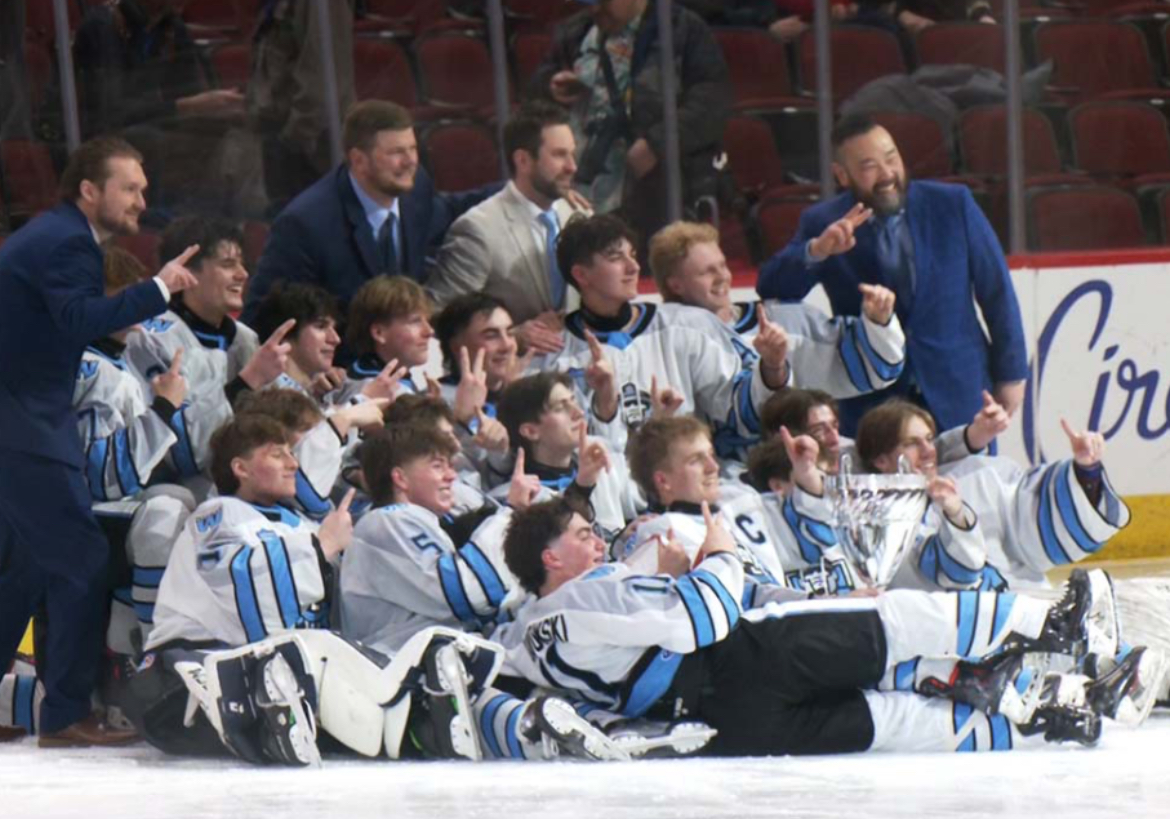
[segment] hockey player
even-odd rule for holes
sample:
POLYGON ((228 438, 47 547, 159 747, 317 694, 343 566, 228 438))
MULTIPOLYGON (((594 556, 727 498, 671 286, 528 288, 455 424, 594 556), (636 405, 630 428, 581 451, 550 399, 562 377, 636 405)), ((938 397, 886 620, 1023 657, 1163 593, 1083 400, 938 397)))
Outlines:
POLYGON ((789 354, 798 384, 817 385, 836 397, 852 397, 891 385, 901 373, 905 355, 905 337, 894 309, 894 292, 881 286, 860 285, 863 296, 862 316, 830 319, 817 309, 806 304, 785 304, 775 301, 731 302, 731 273, 718 242, 718 231, 710 225, 683 221, 674 223, 655 234, 650 244, 649 262, 658 290, 665 302, 689 305, 713 312, 734 335, 736 348, 748 367, 755 356, 751 343, 760 329, 760 313, 786 330, 790 344, 789 354))
POLYGON ((269 337, 290 318, 296 322, 286 337, 290 348, 285 370, 273 386, 302 390, 327 406, 333 403, 335 391, 345 383, 345 369, 334 366, 334 357, 341 342, 337 327, 341 319, 340 309, 335 298, 323 288, 299 283, 288 284, 277 282, 257 307, 253 328, 261 339, 269 337))
POLYGON ((896 472, 899 459, 931 481, 952 485, 952 504, 964 502, 981 536, 947 543, 943 538, 934 538, 929 523, 917 559, 907 562, 896 581, 899 585, 922 588, 976 588, 992 590, 1047 588, 1046 572, 1054 567, 1076 562, 1100 550, 1112 535, 1129 524, 1129 510, 1109 484, 1101 461, 1105 440, 1095 432, 1079 433, 1063 423, 1074 457, 1026 470, 1006 457, 974 457, 940 468, 933 419, 924 409, 906 402, 892 401, 870 410, 858 428, 857 450, 864 467, 880 473, 896 472))
MULTIPOLYGON (((498 414, 515 449, 524 451, 525 471, 537 477, 543 490, 539 498, 543 500, 557 494, 575 494, 593 509, 593 520, 608 540, 612 540, 645 509, 646 504, 631 478, 623 455, 611 449, 603 440, 587 438, 587 416, 577 403, 571 378, 565 373, 545 372, 520 378, 508 385, 499 401, 498 414)), ((501 486, 492 494, 499 499, 511 487, 501 486)))
POLYGON ((805 754, 871 750, 934 751, 1009 749, 1040 738, 1094 743, 1100 732, 1100 714, 1112 712, 1134 685, 1134 664, 1107 681, 1046 678, 1039 701, 1019 693, 1021 650, 1087 650, 1090 611, 1108 605, 1108 588, 1077 572, 1061 602, 1051 603, 1012 595, 888 592, 871 599, 776 604, 745 616, 740 607, 744 573, 733 540, 704 503, 706 534, 697 566, 679 577, 640 574, 621 564, 605 564, 605 546, 567 499, 555 499, 515 514, 504 546, 507 566, 533 596, 495 636, 508 649, 505 670, 555 690, 572 691, 599 705, 630 715, 666 713, 701 719, 719 731, 708 752, 719 755, 805 754), (897 670, 904 691, 869 691, 897 670), (1078 687, 1082 705, 1049 696, 1078 687), (993 660, 974 664, 954 658, 994 652, 993 660))
MULTIPOLYGON (((560 354, 534 362, 541 369, 559 369, 581 378, 595 358, 586 334, 591 333, 601 342, 614 369, 621 423, 633 430, 644 421, 651 409, 649 390, 653 382, 674 387, 684 399, 679 412, 694 413, 717 426, 727 428, 737 442, 756 440, 759 430, 757 409, 772 391, 790 383, 787 336, 781 328, 764 318, 753 344, 761 357, 746 369, 734 349, 729 331, 710 313, 692 307, 635 302, 640 267, 633 256, 634 243, 628 227, 613 215, 573 218, 561 232, 557 248, 559 269, 567 272, 567 281, 581 293, 582 308, 566 317, 565 346, 560 354)), ((579 385, 591 407, 592 389, 579 385)), ((597 412, 603 421, 610 416, 597 412)))
POLYGON ((489 294, 478 292, 461 295, 450 301, 435 318, 435 329, 447 374, 438 379, 442 396, 454 409, 457 422, 471 430, 475 425, 475 411, 478 407, 489 417, 496 417, 495 408, 503 389, 525 370, 532 356, 519 360, 512 317, 502 302, 489 294), (464 377, 472 367, 474 390, 458 389, 469 380, 464 377))
POLYGON ((382 275, 369 280, 358 291, 350 303, 346 333, 346 343, 350 353, 357 357, 348 367, 348 382, 342 390, 341 400, 359 392, 371 397, 384 397, 392 400, 396 395, 421 392, 420 388, 411 375, 411 370, 424 365, 428 361, 430 341, 434 334, 430 321, 433 307, 428 295, 416 282, 404 277, 382 275))
POLYGON ((242 237, 233 225, 220 220, 186 216, 173 222, 164 233, 160 251, 163 255, 196 244, 201 248, 188 264, 200 282, 171 301, 171 310, 143 324, 143 332, 129 336, 125 357, 133 373, 147 386, 156 375, 169 369, 178 350, 183 350, 182 372, 190 385, 186 403, 173 416, 171 425, 178 438, 166 460, 171 472, 199 498, 210 488, 206 473, 210 459, 208 444, 213 431, 232 415, 232 400, 243 390, 266 387, 284 372, 290 346, 283 340, 294 324, 288 320, 261 346, 253 330, 233 320, 229 314, 240 309, 248 274, 242 262, 242 237))

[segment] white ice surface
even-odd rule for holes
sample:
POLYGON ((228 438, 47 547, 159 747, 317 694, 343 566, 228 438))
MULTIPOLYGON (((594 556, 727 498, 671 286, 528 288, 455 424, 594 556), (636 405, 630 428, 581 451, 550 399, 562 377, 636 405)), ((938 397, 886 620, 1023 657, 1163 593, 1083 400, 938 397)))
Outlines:
POLYGON ((542 817, 549 819, 618 819, 631 816, 706 819, 710 817, 842 817, 920 819, 939 817, 1014 817, 1076 819, 1170 817, 1170 716, 1155 716, 1139 730, 1109 729, 1097 749, 1063 748, 988 754, 916 755, 879 754, 814 758, 650 761, 620 764, 548 763, 420 763, 327 759, 323 770, 253 768, 232 762, 167 758, 147 746, 93 750, 39 750, 32 740, 0 745, 0 819, 82 817, 282 819, 297 817, 428 819, 542 817))

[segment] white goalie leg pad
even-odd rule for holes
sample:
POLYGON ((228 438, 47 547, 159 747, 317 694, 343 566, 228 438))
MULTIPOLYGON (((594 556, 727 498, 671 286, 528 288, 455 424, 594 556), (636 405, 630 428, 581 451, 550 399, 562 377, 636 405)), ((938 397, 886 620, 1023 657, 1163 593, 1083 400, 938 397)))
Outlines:
MULTIPOLYGON (((1162 654, 1170 655, 1170 578, 1156 577, 1148 578, 1114 579, 1114 588, 1120 624, 1119 629, 1123 640, 1131 646, 1145 646, 1158 649, 1162 654)), ((1170 675, 1166 675, 1157 691, 1156 700, 1163 702, 1170 700, 1170 675)))

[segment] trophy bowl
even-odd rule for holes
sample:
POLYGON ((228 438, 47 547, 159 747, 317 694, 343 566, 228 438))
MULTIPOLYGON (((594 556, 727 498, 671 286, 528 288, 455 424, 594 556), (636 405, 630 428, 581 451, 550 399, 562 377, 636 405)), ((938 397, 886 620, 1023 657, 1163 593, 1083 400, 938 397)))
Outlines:
POLYGON ((884 588, 893 580, 906 556, 916 542, 918 532, 929 502, 926 478, 916 474, 851 474, 843 469, 837 476, 826 476, 825 490, 833 509, 832 525, 844 554, 853 565, 860 580, 875 588, 884 588))

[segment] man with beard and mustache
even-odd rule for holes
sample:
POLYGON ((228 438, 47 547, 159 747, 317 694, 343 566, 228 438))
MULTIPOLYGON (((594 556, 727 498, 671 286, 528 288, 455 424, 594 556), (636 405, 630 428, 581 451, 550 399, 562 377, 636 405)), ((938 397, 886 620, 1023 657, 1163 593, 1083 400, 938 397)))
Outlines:
MULTIPOLYGON (((92 715, 90 697, 96 680, 105 615, 109 545, 93 514, 72 395, 86 345, 165 311, 170 296, 197 283, 184 265, 200 248, 189 247, 166 265, 152 281, 139 282, 108 298, 104 290, 102 243, 114 236, 137 234, 147 181, 138 151, 120 138, 100 138, 83 144, 71 157, 61 179, 62 203, 17 231, 0 250, 0 474, 0 669, 7 670, 32 614, 43 607, 49 620, 37 671, 45 690, 38 724, 42 748, 124 743, 134 738, 134 733, 112 729, 92 715)), ((0 732, 0 740, 16 738, 20 733, 0 732)))
POLYGON ((575 157, 576 146, 567 111, 551 103, 539 101, 526 104, 506 125, 504 133, 504 152, 512 178, 505 188, 455 221, 449 232, 427 286, 441 305, 461 294, 481 292, 500 299, 518 325, 514 332, 529 347, 540 353, 557 353, 562 347, 560 314, 576 308, 577 298, 558 267, 555 254, 556 238, 576 208, 565 197, 570 193, 577 167, 575 157))
POLYGON ((1011 414, 1021 405, 1028 368, 1020 311, 1005 260, 996 235, 965 186, 928 181, 908 182, 901 156, 889 133, 866 117, 846 117, 833 129, 834 173, 845 192, 803 212, 799 230, 788 246, 761 267, 757 287, 760 297, 799 301, 818 283, 823 285, 837 315, 857 315, 861 308, 860 284, 881 284, 896 293, 896 311, 907 336, 906 365, 902 375, 892 388, 841 403, 841 431, 852 434, 863 411, 897 394, 927 407, 942 430, 965 424, 981 407, 985 389, 1011 414), (975 309, 976 302, 990 334, 985 336, 975 309))
POLYGON ((249 288, 244 314, 245 322, 251 320, 264 296, 278 280, 318 285, 339 298, 343 312, 354 294, 366 282, 381 274, 402 275, 420 283, 424 277, 424 264, 458 216, 498 189, 498 184, 460 194, 436 193, 430 176, 420 167, 417 142, 410 113, 395 103, 369 99, 350 108, 343 125, 343 139, 346 161, 296 197, 277 217, 249 288))

